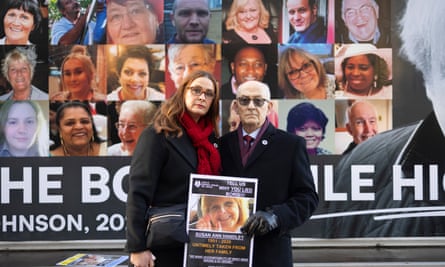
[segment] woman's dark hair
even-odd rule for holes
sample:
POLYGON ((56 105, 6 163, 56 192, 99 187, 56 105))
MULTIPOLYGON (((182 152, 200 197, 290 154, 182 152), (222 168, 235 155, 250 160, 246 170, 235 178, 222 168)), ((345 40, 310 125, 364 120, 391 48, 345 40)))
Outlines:
POLYGON ((149 73, 151 73, 153 68, 154 60, 151 50, 145 46, 140 45, 134 46, 129 45, 131 46, 127 46, 127 48, 119 58, 117 59, 116 68, 117 75, 120 76, 121 71, 124 64, 126 60, 130 58, 134 58, 141 59, 146 61, 148 67, 149 73))
MULTIPOLYGON (((32 14, 34 19, 34 27, 32 31, 34 31, 39 28, 40 23, 42 20, 42 16, 40 10, 39 3, 35 0, 8 0, 8 1, 1 13, 2 23, 3 25, 3 19, 8 11, 11 9, 21 9, 32 14)), ((4 36, 5 34, 4 29, 4 25, 2 26, 0 30, 1 32, 0 36, 4 36)))
POLYGON ((287 132, 295 133, 295 129, 300 127, 310 120, 318 123, 323 129, 323 136, 326 131, 326 126, 328 122, 328 119, 321 109, 318 108, 311 103, 304 102, 299 104, 298 104, 291 109, 288 113, 287 120, 287 132))
MULTIPOLYGON (((378 92, 383 86, 390 84, 389 77, 389 70, 387 62, 384 59, 377 55, 373 54, 365 54, 365 55, 368 59, 371 65, 373 66, 375 79, 375 89, 377 89, 378 90, 374 92, 378 92)), ((343 84, 346 84, 346 79, 345 70, 348 60, 352 57, 348 57, 343 60, 341 64, 342 71, 343 75, 342 80, 343 84)))
MULTIPOLYGON (((95 126, 91 110, 88 104, 88 102, 72 101, 68 101, 70 102, 65 102, 60 105, 57 109, 56 113, 55 122, 58 128, 60 128, 60 121, 61 119, 64 115, 65 109, 70 108, 81 108, 85 110, 87 112, 90 119, 92 123, 93 133, 93 142, 97 143, 101 143, 105 140, 102 140, 99 136, 95 126)), ((54 136, 54 143, 55 144, 51 145, 50 150, 53 150, 61 145, 61 142, 59 134, 58 134, 54 136)))

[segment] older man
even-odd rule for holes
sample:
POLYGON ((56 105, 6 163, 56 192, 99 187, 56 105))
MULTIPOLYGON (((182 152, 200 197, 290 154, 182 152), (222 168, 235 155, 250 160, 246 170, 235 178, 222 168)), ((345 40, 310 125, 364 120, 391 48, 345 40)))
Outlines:
POLYGON ((357 145, 370 138, 374 136, 378 133, 378 123, 377 112, 374 106, 369 102, 362 100, 353 103, 347 110, 348 121, 346 125, 347 130, 354 140, 352 141, 343 153, 343 155, 348 153, 354 149, 357 145))
MULTIPOLYGON (((336 31, 336 42, 343 43, 371 43, 378 47, 391 47, 390 30, 389 22, 383 20, 380 16, 380 9, 378 3, 374 0, 342 0, 341 17, 347 29, 347 33, 343 34, 343 31, 336 31)), ((386 4, 385 9, 390 9, 390 2, 385 2, 381 4, 386 4)))
POLYGON ((238 129, 223 136, 221 140, 220 151, 222 162, 222 175, 258 178, 258 187, 257 210, 242 227, 242 232, 249 236, 254 236, 253 266, 258 267, 292 267, 292 255, 290 235, 291 230, 303 224, 312 214, 318 204, 318 196, 316 192, 307 154, 304 139, 298 136, 290 134, 274 127, 267 118, 273 105, 270 99, 269 87, 264 83, 257 81, 247 81, 239 86, 236 96, 235 109, 239 116, 241 122, 238 129))

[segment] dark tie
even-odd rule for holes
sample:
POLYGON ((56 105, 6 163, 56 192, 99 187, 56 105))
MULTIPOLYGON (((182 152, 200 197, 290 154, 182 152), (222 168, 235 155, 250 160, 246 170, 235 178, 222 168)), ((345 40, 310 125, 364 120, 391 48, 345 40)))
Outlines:
POLYGON ((248 135, 245 135, 243 138, 246 143, 246 148, 247 146, 246 153, 249 152, 251 147, 254 140, 254 138, 248 135))

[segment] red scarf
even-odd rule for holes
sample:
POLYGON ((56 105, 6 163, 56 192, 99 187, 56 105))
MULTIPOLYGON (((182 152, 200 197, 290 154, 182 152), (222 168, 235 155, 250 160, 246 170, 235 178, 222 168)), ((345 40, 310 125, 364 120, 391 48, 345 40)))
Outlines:
POLYGON ((197 173, 202 174, 219 175, 221 168, 221 161, 219 153, 215 147, 210 142, 208 138, 213 131, 213 127, 211 123, 209 118, 205 117, 201 118, 197 124, 186 111, 180 120, 182 125, 185 129, 189 137, 191 138, 193 145, 197 151, 198 161, 197 173))

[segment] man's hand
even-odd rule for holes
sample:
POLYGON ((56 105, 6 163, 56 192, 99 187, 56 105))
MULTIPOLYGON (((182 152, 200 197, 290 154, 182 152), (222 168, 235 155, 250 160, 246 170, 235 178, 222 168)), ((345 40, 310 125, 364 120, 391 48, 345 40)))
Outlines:
POLYGON ((278 217, 271 211, 258 211, 254 214, 248 218, 247 222, 242 226, 241 231, 245 234, 251 237, 255 234, 256 235, 264 235, 277 228, 278 226, 278 217))

